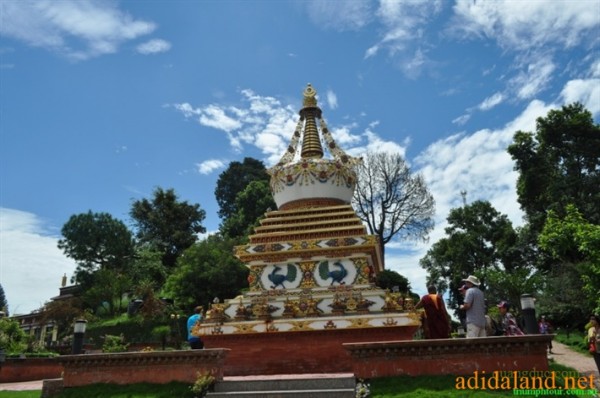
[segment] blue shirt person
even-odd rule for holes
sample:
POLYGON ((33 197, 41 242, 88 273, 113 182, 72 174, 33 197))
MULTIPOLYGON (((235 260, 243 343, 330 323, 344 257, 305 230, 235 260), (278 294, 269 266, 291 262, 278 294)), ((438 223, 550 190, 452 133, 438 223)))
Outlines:
POLYGON ((187 321, 187 335, 188 341, 192 349, 204 349, 204 344, 202 340, 199 336, 192 334, 193 329, 196 325, 202 321, 203 317, 202 318, 203 306, 197 306, 194 310, 194 314, 189 317, 187 321))

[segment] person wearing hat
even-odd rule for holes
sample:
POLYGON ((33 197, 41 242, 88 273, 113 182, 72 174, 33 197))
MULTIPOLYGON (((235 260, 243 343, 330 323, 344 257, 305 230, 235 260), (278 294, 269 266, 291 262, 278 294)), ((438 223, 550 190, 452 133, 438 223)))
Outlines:
POLYGON ((486 337, 485 301, 483 292, 479 289, 480 283, 479 279, 473 275, 469 275, 466 279, 463 280, 467 289, 465 296, 464 303, 459 308, 466 311, 466 318, 467 330, 466 337, 468 338, 481 337, 486 337))
POLYGON ((504 331, 504 336, 514 336, 525 335, 518 326, 516 319, 509 311, 510 309, 510 304, 505 301, 501 301, 497 306, 502 317, 502 323, 504 331))

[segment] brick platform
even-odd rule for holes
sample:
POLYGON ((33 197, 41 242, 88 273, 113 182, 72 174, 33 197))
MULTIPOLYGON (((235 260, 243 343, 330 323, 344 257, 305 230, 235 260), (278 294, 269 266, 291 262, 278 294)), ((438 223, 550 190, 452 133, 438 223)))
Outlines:
POLYGON ((547 345, 554 335, 526 335, 524 336, 498 337, 403 341, 395 341, 367 343, 351 343, 343 345, 352 359, 353 371, 358 378, 371 378, 401 375, 470 375, 476 370, 490 373, 494 371, 537 370, 548 370, 547 345))
POLYGON ((72 355, 60 357, 60 362, 64 367, 63 379, 65 388, 98 383, 124 384, 143 383, 149 383, 162 384, 177 381, 193 384, 196 380, 199 372, 209 372, 218 380, 223 379, 223 362, 228 350, 220 349, 198 350, 156 352, 131 352, 121 353, 72 355))
POLYGON ((351 358, 342 343, 355 343, 379 341, 396 341, 400 339, 411 340, 418 326, 384 327, 345 329, 335 329, 293 332, 275 332, 244 334, 219 334, 203 336, 206 348, 226 348, 230 350, 224 362, 224 374, 228 376, 317 373, 329 373, 350 372, 353 368, 351 358))

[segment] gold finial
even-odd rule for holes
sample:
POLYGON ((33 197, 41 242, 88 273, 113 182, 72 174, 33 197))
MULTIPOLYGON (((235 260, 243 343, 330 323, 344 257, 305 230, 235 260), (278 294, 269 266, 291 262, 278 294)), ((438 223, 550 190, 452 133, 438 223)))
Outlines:
POLYGON ((308 83, 306 88, 303 93, 304 94, 303 105, 305 107, 316 107, 317 105, 316 94, 317 94, 315 90, 310 83, 308 83))
POLYGON ((301 158, 323 158, 323 150, 320 141, 316 121, 317 118, 321 119, 321 110, 317 107, 316 92, 310 83, 309 83, 304 91, 303 108, 300 112, 301 116, 305 121, 301 154, 301 158))

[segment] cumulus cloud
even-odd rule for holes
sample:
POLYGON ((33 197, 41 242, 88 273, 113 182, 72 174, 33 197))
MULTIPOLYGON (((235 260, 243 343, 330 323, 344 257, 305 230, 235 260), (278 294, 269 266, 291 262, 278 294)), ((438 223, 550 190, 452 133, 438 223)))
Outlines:
POLYGON ((502 47, 507 49, 528 51, 534 48, 542 47, 548 44, 556 44, 566 47, 572 47, 591 40, 597 40, 598 19, 597 14, 597 1, 542 0, 522 2, 509 0, 485 1, 457 0, 454 6, 455 20, 452 26, 453 31, 460 32, 464 38, 483 37, 495 40, 502 47))
POLYGON ((57 247, 58 237, 48 231, 47 226, 39 217, 31 213, 5 208, 0 208, 0 263, 0 280, 7 299, 11 315, 28 313, 41 307, 51 297, 58 295, 62 277, 65 273, 69 278, 73 275, 76 265, 71 259, 66 258, 57 247))
POLYGON ((147 55, 150 54, 155 54, 169 51, 171 47, 171 43, 161 39, 154 39, 147 42, 141 44, 136 47, 136 51, 141 54, 147 55))
POLYGON ((198 171, 200 174, 207 175, 213 172, 213 171, 221 169, 225 167, 226 163, 225 161, 218 159, 210 159, 197 164, 198 171))
POLYGON ((594 78, 592 79, 578 79, 569 81, 562 90, 561 97, 565 104, 576 102, 580 102, 594 115, 600 114, 600 78, 594 78))
POLYGON ((151 33, 157 26, 152 22, 136 19, 117 8, 116 3, 96 0, 68 1, 34 0, 23 0, 21 1, 5 1, 0 4, 0 34, 22 41, 32 46, 43 48, 50 51, 60 53, 73 60, 84 60, 106 54, 115 53, 121 43, 151 33))

